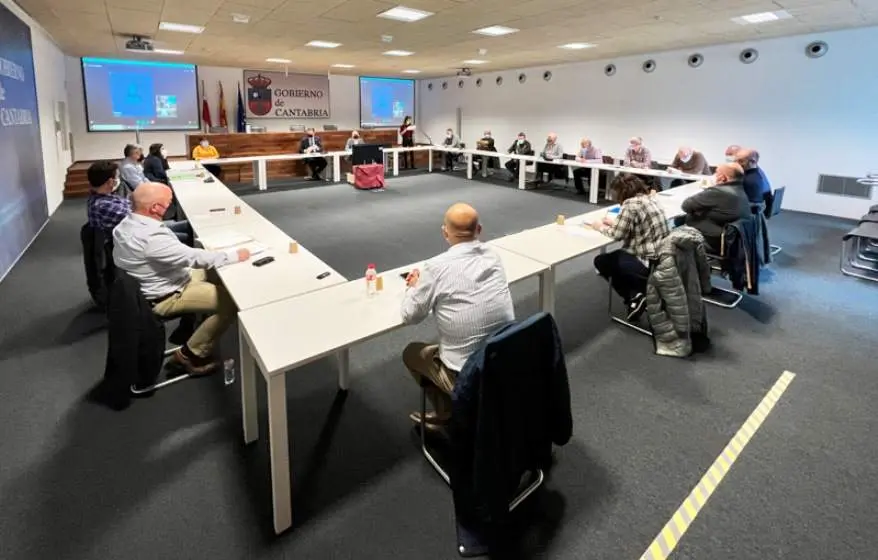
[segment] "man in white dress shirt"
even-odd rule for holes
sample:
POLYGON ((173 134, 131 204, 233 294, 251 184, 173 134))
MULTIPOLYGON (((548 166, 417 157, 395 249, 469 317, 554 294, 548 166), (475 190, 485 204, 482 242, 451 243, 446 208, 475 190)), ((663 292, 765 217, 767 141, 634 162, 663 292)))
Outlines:
POLYGON ((190 247, 182 243, 162 221, 162 217, 172 202, 172 191, 165 185, 157 183, 142 183, 132 195, 133 211, 113 230, 115 266, 125 271, 139 282, 141 291, 157 316, 168 317, 195 313, 210 314, 175 355, 173 359, 195 376, 210 373, 216 365, 211 356, 214 343, 234 320, 237 312, 236 306, 222 286, 209 281, 204 269, 215 268, 249 259, 249 250, 236 248, 225 252, 213 252, 190 247))
MULTIPOLYGON (((487 338, 499 328, 514 319, 514 309, 504 269, 500 257, 477 239, 481 230, 477 211, 470 205, 459 203, 450 207, 445 215, 442 233, 451 248, 426 262, 423 271, 416 269, 411 271, 407 279, 408 286, 402 305, 402 318, 406 324, 420 323, 432 311, 436 319, 439 332, 439 344, 411 343, 404 350, 402 360, 417 382, 426 377, 432 384, 427 393, 435 410, 427 414, 426 421, 429 428, 436 429, 447 423, 451 414, 451 394, 458 374, 471 354, 480 348, 487 338)), ((420 422, 420 412, 411 414, 412 421, 420 422)))

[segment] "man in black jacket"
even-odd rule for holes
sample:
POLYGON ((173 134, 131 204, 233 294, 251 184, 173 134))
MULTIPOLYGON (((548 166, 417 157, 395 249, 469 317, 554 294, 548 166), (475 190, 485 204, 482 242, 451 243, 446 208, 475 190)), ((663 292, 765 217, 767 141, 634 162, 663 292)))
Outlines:
MULTIPOLYGON (((319 154, 323 151, 322 142, 320 138, 316 135, 314 127, 307 129, 306 136, 300 141, 300 153, 309 154, 319 154)), ((327 161, 325 157, 319 156, 315 157, 310 157, 305 160, 311 171, 311 180, 322 180, 320 174, 327 166, 327 161)))
MULTIPOLYGON (((519 132, 517 139, 508 150, 508 153, 520 155, 533 155, 533 149, 524 132, 519 132)), ((505 165, 510 174, 509 181, 511 182, 516 180, 519 172, 519 168, 520 160, 516 159, 509 159, 505 165)))
POLYGON ((682 205, 682 209, 685 213, 685 224, 698 230, 703 234, 710 253, 721 254, 721 239, 727 224, 751 217, 750 203, 743 187, 743 169, 737 163, 727 163, 718 167, 715 174, 716 182, 715 186, 709 187, 685 200, 682 205))
MULTIPOLYGON (((486 130, 482 138, 477 141, 476 146, 477 150, 496 152, 495 141, 493 138, 490 130, 486 130)), ((481 166, 483 165, 483 159, 486 159, 488 168, 495 168, 495 158, 491 157, 487 158, 482 158, 484 157, 476 154, 473 158, 473 164, 476 169, 481 170, 481 166)))

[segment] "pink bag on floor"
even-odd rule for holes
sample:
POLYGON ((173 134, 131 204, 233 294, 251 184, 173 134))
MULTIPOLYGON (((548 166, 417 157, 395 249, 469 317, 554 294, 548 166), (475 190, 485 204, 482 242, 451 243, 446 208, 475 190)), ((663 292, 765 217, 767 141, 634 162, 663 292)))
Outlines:
POLYGON ((365 164, 353 166, 354 182, 355 188, 362 189, 371 189, 384 188, 385 184, 384 166, 380 164, 365 164))

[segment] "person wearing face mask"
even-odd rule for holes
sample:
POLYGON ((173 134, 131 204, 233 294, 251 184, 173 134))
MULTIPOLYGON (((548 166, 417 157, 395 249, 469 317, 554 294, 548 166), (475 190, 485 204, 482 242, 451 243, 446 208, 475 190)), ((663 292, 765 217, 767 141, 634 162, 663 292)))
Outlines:
POLYGON ((684 223, 699 230, 703 235, 709 251, 715 254, 721 254, 721 239, 727 224, 751 217, 750 203, 743 187, 743 169, 736 163, 725 163, 717 168, 715 175, 715 185, 707 188, 683 201, 682 209, 685 213, 684 223))
POLYGON ((534 184, 539 185, 543 183, 543 176, 548 175, 548 183, 565 169, 561 166, 550 162, 563 159, 564 150, 557 140, 557 134, 553 132, 547 136, 547 140, 543 150, 540 155, 545 161, 537 162, 534 184))
MULTIPOLYGON (((414 145, 413 136, 416 129, 411 116, 405 116, 402 124, 399 129, 400 140, 403 147, 413 147, 414 145)), ((401 152, 402 160, 402 169, 415 169, 414 152, 410 151, 401 152)))
POLYGON ((743 187, 751 204, 765 204, 770 207, 771 191, 771 187, 767 177, 758 165, 759 155, 757 151, 752 149, 742 149, 736 153, 736 161, 744 170, 743 187))
MULTIPOLYGON (((476 143, 477 150, 496 152, 495 142, 493 138, 490 130, 486 130, 483 135, 476 143)), ((483 157, 479 155, 473 156, 473 165, 477 170, 481 170, 481 166, 483 165, 483 157)), ((494 168, 496 158, 488 157, 487 160, 487 164, 488 168, 494 168)))
POLYGON ((738 145, 729 145, 726 149, 724 153, 725 161, 729 163, 735 163, 737 160, 737 154, 742 148, 738 145))
MULTIPOLYGON (((193 148, 192 157, 195 161, 199 161, 203 159, 217 159, 221 157, 216 147, 210 144, 208 138, 204 137, 200 139, 200 140, 198 145, 193 148)), ((214 164, 202 164, 205 169, 216 177, 219 178, 221 171, 221 166, 214 164)))
MULTIPOLYGON (((314 128, 311 127, 306 130, 306 135, 301 139, 299 153, 310 154, 320 154, 323 150, 321 139, 317 136, 314 128)), ((309 157, 305 160, 311 172, 310 180, 323 180, 320 174, 328 165, 326 158, 318 155, 314 157, 309 157)))
POLYGON ((674 159, 669 168, 688 174, 703 175, 711 175, 710 167, 702 153, 694 150, 690 147, 684 146, 679 148, 674 159))
POLYGON ((642 137, 632 137, 629 141, 629 145, 627 149, 623 165, 627 167, 646 169, 650 169, 652 165, 651 153, 643 144, 642 137))
POLYGON ((132 190, 136 189, 139 185, 148 181, 144 173, 141 162, 143 158, 142 147, 132 144, 127 144, 123 151, 124 157, 120 169, 120 176, 122 181, 132 190))
MULTIPOLYGON (((87 216, 89 225, 93 228, 100 230, 109 235, 117 225, 131 213, 131 205, 128 199, 117 193, 121 184, 119 167, 117 163, 112 161, 97 161, 92 164, 87 171, 87 175, 90 186, 90 191, 87 203, 87 216)), ((188 222, 184 221, 164 221, 165 225, 184 243, 191 243, 191 234, 188 222)))
MULTIPOLYGON (((533 155, 533 149, 524 132, 520 132, 516 139, 507 151, 507 153, 519 155, 533 155)), ((520 160, 516 159, 509 159, 505 165, 510 174, 508 180, 511 182, 517 179, 519 171, 520 160)))
POLYGON ((167 153, 162 143, 156 143, 149 146, 149 154, 145 159, 143 163, 143 170, 144 174, 149 181, 162 183, 170 186, 170 181, 166 171, 170 168, 167 159, 167 153))
POLYGON ((141 292, 150 305, 154 314, 160 317, 171 317, 195 313, 209 315, 194 331, 183 346, 173 355, 173 360, 193 375, 204 375, 214 370, 216 366, 211 354, 216 341, 236 317, 237 309, 230 296, 218 281, 209 280, 205 270, 245 261, 250 258, 249 250, 232 248, 226 251, 216 252, 189 247, 180 242, 161 220, 172 200, 171 188, 158 183, 145 183, 133 195, 133 210, 113 231, 114 246, 113 259, 117 268, 125 271, 139 283, 141 292))
POLYGON ((360 134, 357 130, 353 130, 351 136, 347 140, 345 146, 345 151, 351 151, 353 146, 362 144, 362 140, 360 134))
MULTIPOLYGON (((460 142, 451 128, 446 130, 446 135, 443 141, 442 145, 448 147, 456 148, 460 147, 460 142)), ((442 171, 453 171, 454 160, 459 154, 451 152, 446 152, 444 160, 446 164, 442 171)))
MULTIPOLYGON (((580 148, 579 152, 576 156, 576 161, 586 163, 603 163, 603 159, 601 150, 595 147, 589 138, 582 138, 580 141, 580 148)), ((573 174, 575 189, 578 194, 586 194, 585 191, 583 181, 585 178, 590 177, 591 172, 590 168, 579 167, 574 169, 573 174)))

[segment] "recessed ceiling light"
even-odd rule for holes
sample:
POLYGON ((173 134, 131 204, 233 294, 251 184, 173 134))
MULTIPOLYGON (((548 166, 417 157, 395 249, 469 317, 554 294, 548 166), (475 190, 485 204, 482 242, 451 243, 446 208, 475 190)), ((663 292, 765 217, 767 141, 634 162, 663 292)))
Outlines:
POLYGON ((466 60, 462 61, 464 64, 477 65, 485 64, 489 61, 477 59, 469 59, 471 60, 466 60))
POLYGON ((333 64, 332 67, 337 68, 346 68, 344 69, 354 68, 355 66, 351 64, 333 64))
POLYGON ((732 21, 741 25, 757 24, 777 21, 783 19, 788 19, 792 17, 788 12, 781 10, 780 11, 770 12, 763 12, 750 14, 733 18, 732 21))
POLYGON ((158 54, 173 55, 183 55, 184 51, 179 50, 167 49, 153 49, 152 53, 158 54))
POLYGON ((326 41, 315 40, 308 42, 305 46, 320 48, 336 48, 342 45, 338 43, 326 41))
POLYGON ((378 14, 377 17, 405 22, 413 22, 418 21, 433 15, 434 13, 426 11, 409 8, 402 6, 398 6, 378 14))
POLYGON ((402 50, 388 50, 390 51, 386 51, 382 54, 389 56, 399 56, 401 57, 406 56, 410 56, 414 54, 413 52, 402 50))
POLYGON ((203 26, 166 22, 160 22, 159 29, 161 30, 178 32, 198 34, 202 33, 204 30, 203 26))
POLYGON ((595 44, 587 43, 570 43, 561 45, 557 48, 572 50, 579 50, 583 49, 592 48, 596 46, 595 44))
POLYGON ((411 74, 417 74, 421 72, 420 70, 412 69, 405 69, 407 70, 403 70, 402 73, 411 74))
POLYGON ((247 24, 250 20, 250 16, 245 14, 237 13, 230 13, 231 16, 234 23, 243 24, 247 24))
POLYGON ((293 62, 289 59, 281 58, 266 58, 265 60, 266 62, 287 64, 293 62))
POLYGON ((509 27, 501 26, 491 26, 482 28, 473 31, 473 33, 485 35, 490 36, 500 36, 514 33, 519 31, 519 29, 509 27))

